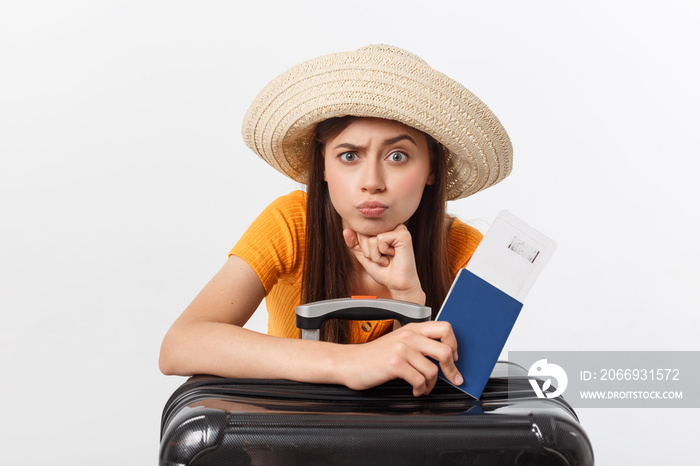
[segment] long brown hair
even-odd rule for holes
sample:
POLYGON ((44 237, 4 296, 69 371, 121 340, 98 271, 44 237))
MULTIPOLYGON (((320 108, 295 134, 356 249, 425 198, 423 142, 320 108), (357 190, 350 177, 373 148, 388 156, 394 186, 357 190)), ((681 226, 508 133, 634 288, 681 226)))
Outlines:
MULTIPOLYGON (((325 120, 317 125, 315 141, 308 158, 308 174, 305 266, 302 281, 302 302, 307 303, 331 298, 348 297, 354 278, 353 258, 345 244, 342 233, 342 220, 331 203, 327 184, 324 179, 324 148, 327 141, 342 131, 357 117, 346 116, 325 120)), ((434 178, 434 183, 425 187, 419 206, 406 225, 411 235, 419 279, 426 296, 426 305, 432 308, 433 319, 448 292, 452 278, 447 258, 446 185, 447 174, 445 154, 440 145, 431 137, 426 135, 431 161, 431 167, 434 178)), ((322 330, 322 339, 342 343, 350 342, 350 325, 344 321, 329 321, 322 330)))

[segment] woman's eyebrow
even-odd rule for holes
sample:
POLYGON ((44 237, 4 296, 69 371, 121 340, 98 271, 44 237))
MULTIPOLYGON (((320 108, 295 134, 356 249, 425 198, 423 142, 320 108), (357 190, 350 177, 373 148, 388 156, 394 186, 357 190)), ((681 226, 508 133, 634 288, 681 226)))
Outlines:
MULTIPOLYGON (((403 140, 407 140, 414 144, 414 145, 418 146, 414 139, 410 135, 406 134, 404 134, 388 139, 384 141, 384 145, 392 145, 398 142, 403 140)), ((365 149, 365 146, 358 145, 350 143, 341 143, 334 147, 334 149, 344 148, 353 151, 361 151, 365 149)))
POLYGON ((364 146, 357 145, 349 143, 341 143, 334 147, 334 149, 344 148, 353 151, 360 151, 364 149, 364 146))
POLYGON ((407 134, 404 134, 388 139, 385 141, 385 145, 391 145, 403 140, 407 140, 411 142, 415 145, 417 146, 417 144, 413 138, 409 135, 407 134))

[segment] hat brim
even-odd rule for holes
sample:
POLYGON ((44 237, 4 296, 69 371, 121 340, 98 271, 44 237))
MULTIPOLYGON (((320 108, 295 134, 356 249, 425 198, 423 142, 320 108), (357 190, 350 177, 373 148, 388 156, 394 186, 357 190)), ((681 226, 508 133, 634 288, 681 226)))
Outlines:
POLYGON ((469 196, 504 179, 512 171, 512 146, 507 133, 492 111, 464 86, 432 68, 416 56, 395 47, 383 46, 369 46, 356 51, 331 54, 307 61, 292 68, 268 84, 253 102, 244 119, 243 134, 246 144, 275 169, 298 182, 306 183, 306 163, 317 123, 330 118, 348 115, 395 120, 426 133, 443 145, 447 156, 447 198, 452 200, 469 196))

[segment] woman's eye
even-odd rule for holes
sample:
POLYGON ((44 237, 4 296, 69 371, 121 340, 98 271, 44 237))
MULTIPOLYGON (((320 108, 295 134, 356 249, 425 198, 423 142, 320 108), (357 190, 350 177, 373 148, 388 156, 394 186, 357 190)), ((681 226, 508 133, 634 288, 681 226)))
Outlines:
POLYGON ((340 155, 341 160, 345 161, 346 162, 351 162, 355 160, 356 160, 357 156, 354 152, 345 152, 340 155))
POLYGON ((401 152, 392 152, 389 157, 392 162, 402 162, 406 160, 408 156, 405 153, 401 152))

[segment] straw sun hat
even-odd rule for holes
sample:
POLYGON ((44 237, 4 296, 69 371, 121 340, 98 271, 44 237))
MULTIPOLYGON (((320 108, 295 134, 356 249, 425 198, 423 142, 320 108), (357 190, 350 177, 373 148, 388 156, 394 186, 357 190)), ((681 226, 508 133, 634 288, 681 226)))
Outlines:
POLYGON ((464 86, 432 68, 419 57, 396 47, 384 45, 371 45, 351 52, 343 52, 322 56, 302 63, 281 74, 266 86, 252 103, 243 121, 242 132, 246 145, 275 169, 296 181, 306 183, 305 160, 313 143, 315 124, 326 119, 348 115, 383 118, 398 121, 433 136, 446 150, 448 170, 447 197, 451 200, 466 197, 499 182, 512 171, 512 146, 506 131, 491 110, 464 86))

